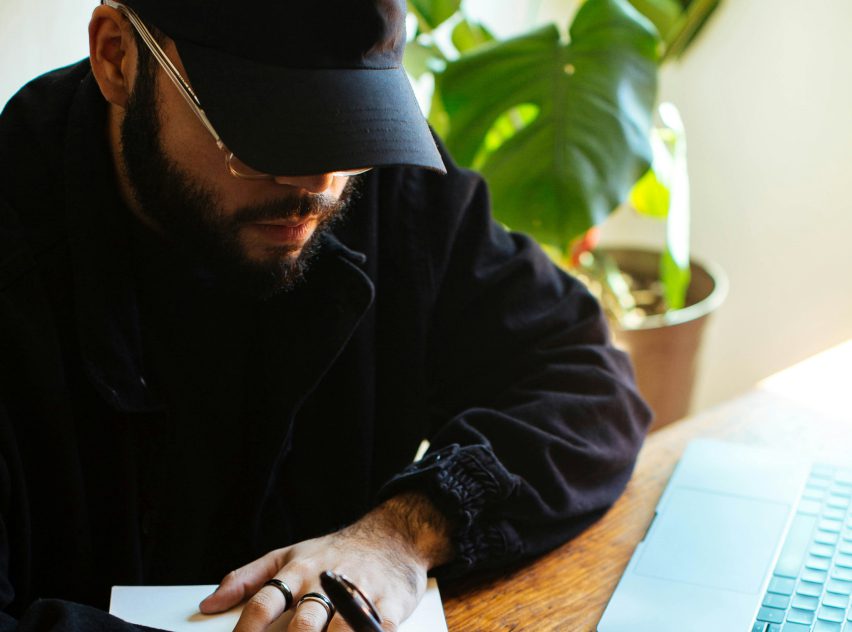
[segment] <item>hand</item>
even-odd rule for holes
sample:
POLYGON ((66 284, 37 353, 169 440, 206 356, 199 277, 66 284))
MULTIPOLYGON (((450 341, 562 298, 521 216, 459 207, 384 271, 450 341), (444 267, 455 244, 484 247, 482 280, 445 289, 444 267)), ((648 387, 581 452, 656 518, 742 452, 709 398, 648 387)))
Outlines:
MULTIPOLYGON (((214 593, 200 603, 201 613, 215 613, 229 609, 250 596, 234 632, 263 632, 284 613, 285 599, 277 588, 263 584, 270 579, 278 578, 288 585, 293 594, 293 608, 304 593, 323 592, 318 578, 323 570, 332 570, 347 576, 373 601, 382 617, 384 630, 394 631, 414 609, 425 591, 427 570, 452 560, 453 553, 450 537, 452 526, 424 495, 409 493, 392 498, 353 524, 338 532, 273 551, 226 576, 214 593)), ((296 610, 286 632, 322 632, 327 624, 327 613, 322 605, 314 601, 306 601, 296 610)), ((328 632, 352 632, 339 615, 335 615, 328 626, 328 632)))

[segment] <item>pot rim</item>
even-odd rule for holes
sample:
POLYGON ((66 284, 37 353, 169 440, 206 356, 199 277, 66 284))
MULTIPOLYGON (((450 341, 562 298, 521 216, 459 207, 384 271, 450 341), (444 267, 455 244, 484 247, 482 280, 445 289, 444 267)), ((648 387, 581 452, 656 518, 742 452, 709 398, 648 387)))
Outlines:
MULTIPOLYGON (((671 310, 663 314, 656 314, 644 317, 638 325, 628 326, 618 323, 618 327, 624 331, 646 330, 679 325, 705 317, 722 305, 727 296, 729 289, 729 280, 722 268, 716 263, 690 256, 690 265, 701 269, 713 280, 713 288, 706 298, 693 304, 677 310, 671 310)), ((660 256, 662 251, 650 249, 628 246, 613 245, 600 246, 599 250, 644 253, 660 256)))

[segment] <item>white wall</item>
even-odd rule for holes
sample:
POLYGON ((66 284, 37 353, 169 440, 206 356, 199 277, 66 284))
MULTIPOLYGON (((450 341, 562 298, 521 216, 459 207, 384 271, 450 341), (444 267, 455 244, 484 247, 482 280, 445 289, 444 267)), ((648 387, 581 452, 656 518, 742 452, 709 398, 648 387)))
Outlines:
MULTIPOLYGON (((710 326, 702 358, 702 376, 695 403, 698 409, 745 390, 761 378, 825 348, 852 337, 852 40, 847 34, 852 21, 852 4, 847 0, 778 1, 774 0, 726 0, 710 27, 683 61, 669 68, 663 78, 662 96, 679 106, 687 127, 693 205, 693 252, 699 258, 712 259, 723 266, 732 282, 729 298, 710 326)), ((626 241, 636 224, 619 217, 606 228, 609 240, 626 241)))
POLYGON ((25 0, 0 0, 0 108, 27 81, 44 72, 79 60, 88 55, 87 25, 92 11, 97 4, 97 0, 43 0, 36 2, 25 0))
MULTIPOLYGON (((744 391, 762 377, 852 336, 852 39, 847 34, 852 21, 852 3, 847 0, 725 0, 712 24, 684 61, 669 68, 663 78, 662 95, 678 104, 688 128, 693 200, 693 250, 697 257, 715 260, 725 268, 732 282, 728 301, 711 324, 702 358, 703 369, 696 404, 700 408, 744 391)), ((94 0, 44 0, 36 4, 19 0, 0 0, 0 104, 31 76, 86 55, 86 26, 94 0)), ((556 16, 564 26, 576 3, 559 0, 471 0, 472 9, 503 34, 533 19, 556 16)), ((609 241, 648 240, 655 234, 653 227, 635 225, 628 217, 615 217, 604 229, 609 241)))

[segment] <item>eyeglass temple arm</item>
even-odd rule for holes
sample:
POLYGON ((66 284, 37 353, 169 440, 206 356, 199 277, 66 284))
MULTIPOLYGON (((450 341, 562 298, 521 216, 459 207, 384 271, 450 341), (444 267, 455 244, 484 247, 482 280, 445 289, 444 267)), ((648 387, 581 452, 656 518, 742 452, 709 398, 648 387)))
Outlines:
POLYGON ((182 97, 186 100, 189 106, 212 136, 220 149, 224 150, 224 144, 208 119, 197 96, 169 58, 162 49, 154 37, 133 10, 112 0, 102 0, 102 4, 122 12, 130 21, 136 29, 151 52, 162 66, 170 80, 174 83, 182 97))

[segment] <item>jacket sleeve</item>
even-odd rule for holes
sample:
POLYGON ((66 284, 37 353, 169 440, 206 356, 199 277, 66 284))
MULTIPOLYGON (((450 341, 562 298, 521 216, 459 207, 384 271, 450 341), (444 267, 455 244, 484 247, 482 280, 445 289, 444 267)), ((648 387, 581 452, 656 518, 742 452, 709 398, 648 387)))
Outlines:
POLYGON ((427 376, 432 432, 428 454, 389 481, 379 494, 384 498, 409 490, 425 491, 437 506, 456 521, 456 560, 436 574, 457 575, 537 555, 566 541, 601 516, 626 486, 651 415, 637 393, 629 360, 611 345, 605 320, 597 302, 577 281, 554 266, 531 238, 509 233, 491 219, 487 189, 480 179, 466 172, 451 173, 450 192, 444 203, 461 200, 461 209, 448 214, 452 232, 449 239, 434 236, 441 212, 424 213, 432 225, 424 224, 420 233, 433 241, 431 266, 435 297, 429 346, 427 376))
POLYGON ((81 604, 55 599, 39 599, 25 606, 20 603, 19 583, 27 583, 27 522, 23 515, 27 505, 19 476, 20 464, 14 453, 15 448, 13 434, 3 402, 0 400, 0 632, 158 632, 152 628, 131 624, 98 609, 81 604))

